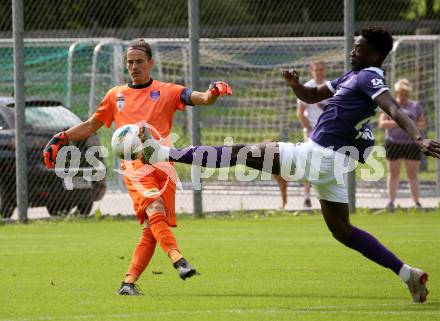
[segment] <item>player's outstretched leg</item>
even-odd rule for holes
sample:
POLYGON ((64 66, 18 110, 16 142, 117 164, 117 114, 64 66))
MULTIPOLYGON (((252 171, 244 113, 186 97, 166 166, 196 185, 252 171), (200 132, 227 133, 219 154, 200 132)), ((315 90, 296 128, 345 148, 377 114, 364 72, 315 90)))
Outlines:
POLYGON ((144 147, 142 152, 144 164, 152 164, 165 161, 170 161, 204 167, 214 168, 231 167, 240 164, 245 165, 258 170, 279 175, 280 171, 279 149, 276 142, 263 143, 252 145, 237 144, 229 146, 191 146, 181 149, 166 147, 151 138, 144 143, 144 147))
POLYGON ((390 269, 402 279, 407 285, 414 302, 421 303, 425 302, 428 292, 426 285, 428 277, 427 273, 403 263, 400 259, 383 245, 372 235, 350 224, 349 217, 349 209, 347 203, 339 203, 322 200, 320 200, 323 215, 328 228, 336 239, 345 245, 359 252, 364 256, 382 266, 390 269))

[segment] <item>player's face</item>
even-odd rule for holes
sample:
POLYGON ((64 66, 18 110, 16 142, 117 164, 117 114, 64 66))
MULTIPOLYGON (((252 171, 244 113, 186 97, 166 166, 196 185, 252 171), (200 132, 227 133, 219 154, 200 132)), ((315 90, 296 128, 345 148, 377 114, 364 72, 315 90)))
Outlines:
POLYGON ((128 49, 126 57, 126 65, 133 84, 137 85, 139 84, 143 84, 147 83, 150 79, 151 75, 151 70, 153 67, 154 63, 153 59, 148 59, 148 57, 144 51, 136 49, 128 49))
POLYGON ((310 71, 312 76, 316 83, 321 84, 325 80, 326 74, 325 65, 323 64, 314 64, 310 66, 310 71))
POLYGON ((367 67, 374 66, 375 64, 376 55, 370 47, 369 47, 365 38, 361 36, 357 37, 353 48, 350 54, 350 58, 353 69, 362 69, 367 67))

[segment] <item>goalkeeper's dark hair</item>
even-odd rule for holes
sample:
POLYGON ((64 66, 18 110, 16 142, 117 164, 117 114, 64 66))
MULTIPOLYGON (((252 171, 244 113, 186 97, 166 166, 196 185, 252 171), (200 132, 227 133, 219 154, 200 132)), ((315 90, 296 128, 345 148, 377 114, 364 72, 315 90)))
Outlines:
POLYGON ((361 36, 366 39, 368 45, 377 51, 381 56, 383 61, 384 60, 393 47, 393 38, 390 32, 380 27, 369 27, 371 28, 362 29, 360 33, 361 36))
POLYGON ((150 45, 143 39, 137 39, 128 43, 127 49, 125 51, 125 61, 127 57, 127 53, 129 49, 135 49, 140 50, 145 52, 149 60, 150 59, 152 58, 152 51, 150 45))

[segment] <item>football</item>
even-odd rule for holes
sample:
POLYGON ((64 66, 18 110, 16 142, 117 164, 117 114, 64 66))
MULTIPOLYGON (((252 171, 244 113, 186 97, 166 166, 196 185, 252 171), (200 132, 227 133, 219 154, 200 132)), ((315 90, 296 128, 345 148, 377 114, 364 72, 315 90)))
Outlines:
POLYGON ((125 125, 117 129, 114 133, 112 137, 111 144, 113 151, 116 156, 121 159, 132 160, 137 158, 142 152, 142 141, 140 135, 140 126, 133 124, 128 124, 130 125, 125 125))

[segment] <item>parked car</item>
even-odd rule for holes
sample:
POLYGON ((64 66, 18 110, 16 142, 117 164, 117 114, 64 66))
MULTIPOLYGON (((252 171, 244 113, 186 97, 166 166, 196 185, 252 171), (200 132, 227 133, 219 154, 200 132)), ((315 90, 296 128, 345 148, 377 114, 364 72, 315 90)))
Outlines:
MULTIPOLYGON (((106 184, 105 179, 98 181, 88 181, 83 176, 85 169, 96 173, 96 169, 85 160, 85 151, 91 146, 99 146, 99 138, 95 135, 91 136, 87 141, 73 143, 81 150, 81 159, 77 174, 72 179, 74 189, 70 190, 65 188, 64 180, 56 175, 55 170, 51 169, 46 169, 43 163, 42 152, 49 139, 56 133, 67 129, 81 122, 80 118, 59 102, 51 100, 27 100, 25 104, 27 160, 28 186, 28 203, 29 207, 45 206, 51 216, 72 211, 76 208, 79 213, 86 215, 90 213, 94 202, 101 199, 104 195, 106 190, 106 184)), ((7 97, 0 97, 0 213, 2 217, 7 218, 11 217, 16 206, 16 164, 15 141, 15 106, 13 98, 7 97)), ((102 161, 98 155, 94 156, 102 161)))

